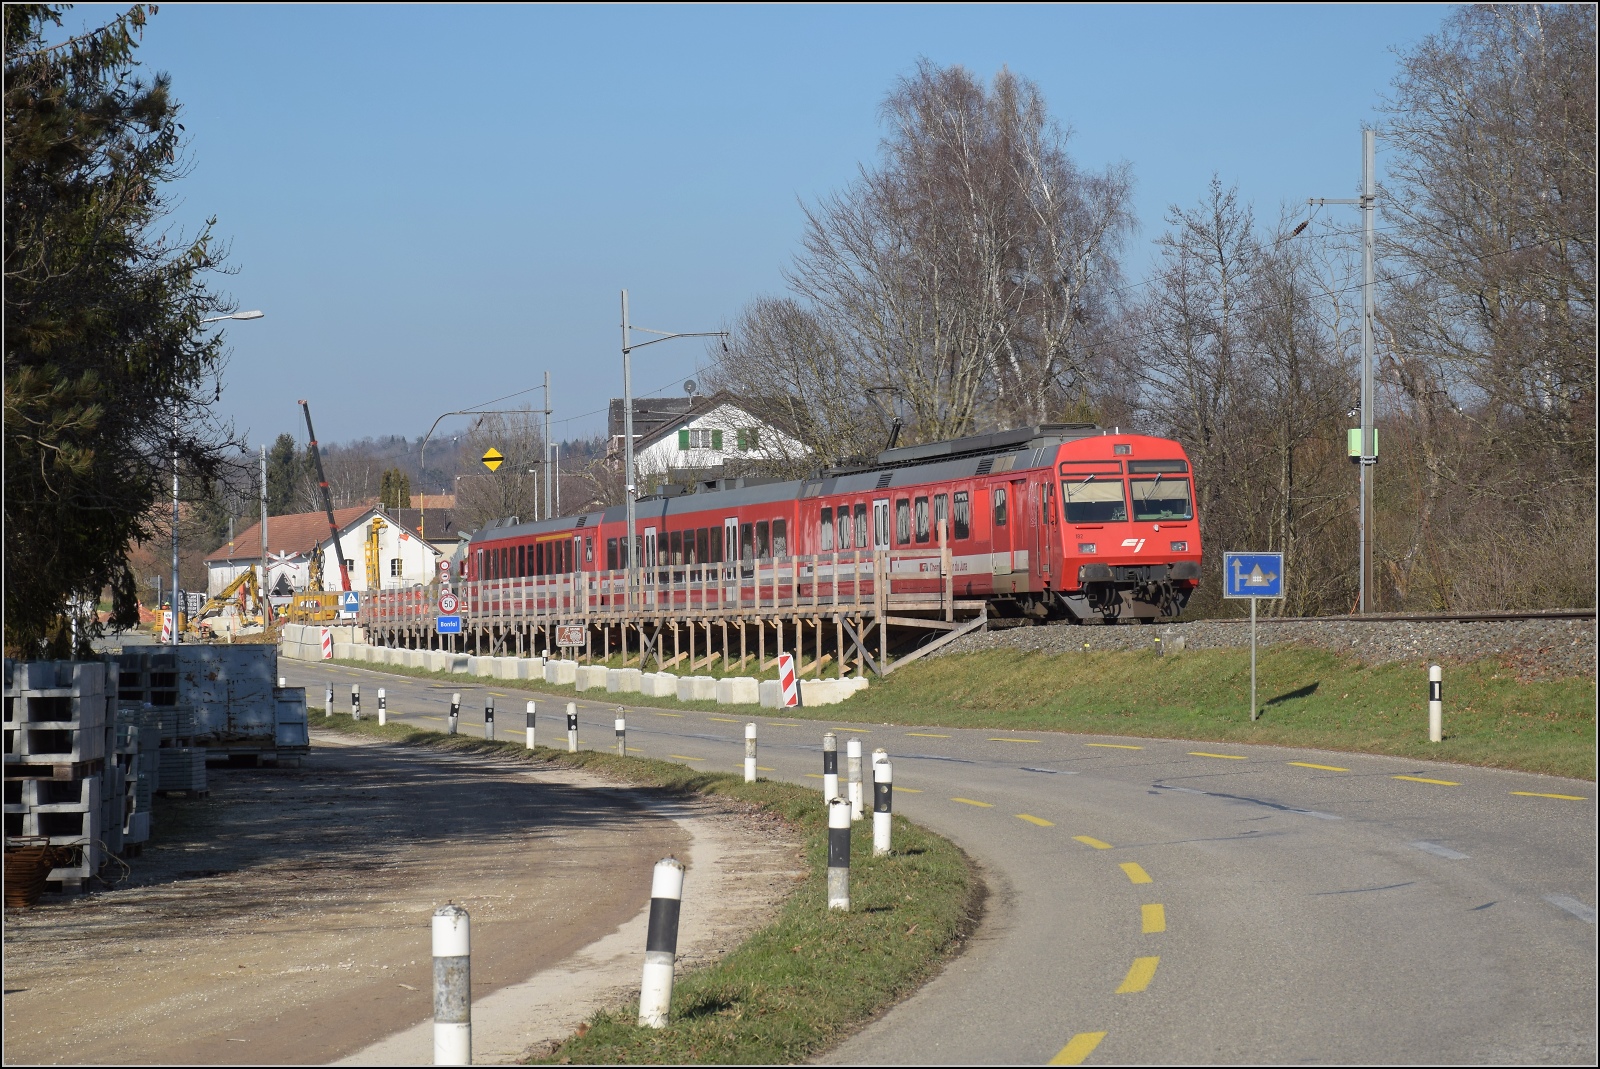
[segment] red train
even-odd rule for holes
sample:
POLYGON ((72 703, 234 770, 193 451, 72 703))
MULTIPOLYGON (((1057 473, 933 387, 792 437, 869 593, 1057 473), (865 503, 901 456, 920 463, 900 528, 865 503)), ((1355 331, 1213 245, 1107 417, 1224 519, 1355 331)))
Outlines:
MULTIPOLYGON (((1187 455, 1178 442, 1075 424, 1056 424, 888 450, 869 463, 830 469, 808 480, 717 480, 690 494, 680 487, 636 502, 635 552, 661 582, 697 580, 717 565, 729 575, 758 561, 835 553, 937 549, 939 522, 945 521, 956 597, 988 602, 989 615, 1094 622, 1169 620, 1181 612, 1200 579, 1201 542, 1187 455)), ((595 512, 528 523, 511 520, 477 531, 470 540, 465 579, 488 580, 612 571, 628 567, 624 505, 595 512)), ((916 581, 891 563, 897 592, 917 590, 916 581)), ((936 574, 925 581, 931 593, 941 586, 936 574)))

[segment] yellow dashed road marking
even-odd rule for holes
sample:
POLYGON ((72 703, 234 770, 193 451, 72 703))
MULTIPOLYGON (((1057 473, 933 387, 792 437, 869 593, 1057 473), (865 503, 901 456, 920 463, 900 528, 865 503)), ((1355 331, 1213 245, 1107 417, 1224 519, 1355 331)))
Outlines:
POLYGON ((1509 793, 1514 796, 1537 797, 1564 800, 1586 800, 1584 796, 1575 796, 1559 794, 1536 792, 1513 791, 1509 793))
POLYGON ((948 739, 952 737, 948 735, 916 732, 908 732, 907 735, 910 736, 948 739))
POLYGON ((825 778, 823 774, 813 773, 805 774, 806 778, 812 778, 821 779, 825 778))
POLYGON ((922 789, 914 789, 897 785, 893 785, 893 790, 897 792, 912 793, 923 793, 922 789))
POLYGON ((1396 775, 1391 777, 1395 779, 1429 784, 1454 786, 1461 785, 1457 782, 1406 775, 1396 775))
POLYGON ((1243 760, 1248 758, 1241 755, 1229 755, 1201 752, 1189 752, 1189 755, 1220 759, 1232 759, 1243 760))
POLYGON ((953 797, 952 801, 979 807, 989 808, 993 807, 991 803, 982 802, 962 797, 953 797))
POLYGON ((1105 842, 1091 836, 1082 835, 1072 837, 1076 841, 1096 849, 1112 849, 1111 844, 1105 842))
POLYGON ((669 754, 668 756, 674 759, 690 761, 699 761, 704 760, 704 758, 685 755, 673 754, 669 754))
POLYGON ((1097 1047, 1108 1033, 1100 1032, 1077 1033, 1047 1064, 1053 1066, 1079 1066, 1097 1047))
POLYGON ((735 723, 743 723, 744 721, 728 718, 716 717, 708 717, 709 720, 720 722, 735 723))
POLYGON ((872 733, 867 729, 859 729, 847 727, 835 727, 834 730, 839 731, 846 731, 856 733, 872 733))
POLYGON ((1119 865, 1133 884, 1144 884, 1153 882, 1151 878, 1137 862, 1124 862, 1119 865))
POLYGON ((1033 739, 1014 738, 1004 737, 991 737, 986 740, 991 741, 1017 743, 1037 743, 1041 740, 1033 739))
POLYGON ((666 712, 657 712, 653 714, 655 715, 669 717, 681 718, 686 714, 681 714, 666 712))
POLYGON ((1028 814, 1022 813, 1016 815, 1019 819, 1041 827, 1053 827, 1054 823, 1045 819, 1028 814))
POLYGON ((1142 934, 1148 934, 1166 932, 1166 921, 1163 904, 1157 904, 1145 904, 1141 906, 1142 922, 1142 934))
POLYGON ((1350 769, 1333 766, 1304 762, 1292 761, 1287 763, 1292 766, 1321 770, 1339 772, 1346 772, 1350 769))
POLYGON ((1159 960, 1159 956, 1148 956, 1135 959, 1124 980, 1114 993, 1136 993, 1145 991, 1153 980, 1159 960))
MULTIPOLYGON (((1133 745, 1117 744, 1086 743, 1085 746, 1100 748, 1112 748, 1132 750, 1143 750, 1142 746, 1133 745)), ((1095 1034, 1096 1035, 1103 1035, 1103 1033, 1095 1034)))

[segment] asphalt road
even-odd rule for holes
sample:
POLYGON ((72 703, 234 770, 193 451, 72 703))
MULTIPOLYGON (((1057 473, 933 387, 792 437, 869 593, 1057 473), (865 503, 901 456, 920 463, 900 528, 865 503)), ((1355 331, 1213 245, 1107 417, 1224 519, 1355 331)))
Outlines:
MULTIPOLYGON (((820 785, 822 731, 839 732, 842 773, 847 738, 888 751, 894 761, 896 810, 958 842, 981 866, 991 892, 985 922, 967 951, 930 984, 828 1056, 841 1063, 1574 1062, 1596 1062, 1596 786, 1583 781, 1392 758, 1229 744, 801 720, 747 714, 658 711, 628 703, 628 752, 731 772, 742 767, 744 723, 758 722, 763 775, 820 785)), ((292 685, 307 685, 313 721, 321 714, 323 683, 335 682, 336 710, 348 712, 350 683, 362 683, 363 712, 374 716, 379 685, 396 720, 442 727, 453 690, 463 693, 460 731, 481 735, 485 698, 495 696, 499 738, 522 738, 526 700, 536 699, 541 745, 565 745, 565 700, 481 683, 435 681, 283 660, 281 670, 292 685)), ((614 701, 578 701, 583 747, 614 749, 614 701)))

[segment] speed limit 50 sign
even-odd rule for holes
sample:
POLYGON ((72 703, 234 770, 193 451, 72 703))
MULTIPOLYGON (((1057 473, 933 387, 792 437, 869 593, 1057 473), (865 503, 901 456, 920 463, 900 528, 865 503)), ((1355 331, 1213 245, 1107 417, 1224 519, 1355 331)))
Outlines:
POLYGON ((455 613, 458 607, 458 599, 454 594, 446 592, 439 597, 439 609, 442 614, 447 615, 451 615, 455 613))

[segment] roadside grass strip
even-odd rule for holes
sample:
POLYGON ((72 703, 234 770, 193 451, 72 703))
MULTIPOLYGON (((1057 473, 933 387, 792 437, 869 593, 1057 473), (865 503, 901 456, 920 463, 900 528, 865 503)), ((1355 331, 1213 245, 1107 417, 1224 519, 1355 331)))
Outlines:
MULTIPOLYGON (((827 817, 813 788, 767 780, 746 784, 741 776, 703 771, 664 761, 619 756, 605 751, 526 750, 520 742, 494 742, 399 724, 385 725, 340 714, 314 720, 313 727, 384 738, 399 744, 577 768, 671 795, 701 794, 722 797, 775 814, 801 832, 808 871, 770 925, 711 965, 676 976, 669 1026, 661 1030, 637 1027, 638 1002, 595 1013, 581 1035, 574 1035, 540 1061, 555 1064, 772 1064, 804 1061, 842 1039, 933 976, 975 926, 983 908, 983 888, 965 855, 953 843, 895 815, 893 855, 874 859, 871 834, 851 835, 850 913, 827 910, 827 817)), ((642 889, 649 887, 650 872, 635 873, 642 889)))
POLYGON ((1047 1064, 1053 1066, 1074 1066, 1082 1064, 1106 1036, 1106 1031, 1077 1033, 1047 1064))

